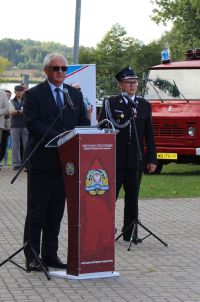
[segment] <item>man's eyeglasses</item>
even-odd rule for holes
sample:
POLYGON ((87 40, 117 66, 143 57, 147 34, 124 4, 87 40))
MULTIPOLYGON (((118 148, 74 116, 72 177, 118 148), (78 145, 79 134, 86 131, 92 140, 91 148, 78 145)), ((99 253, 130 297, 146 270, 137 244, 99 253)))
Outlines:
POLYGON ((126 84, 131 86, 132 85, 137 85, 138 83, 138 81, 122 81, 123 84, 126 84))
POLYGON ((47 68, 54 72, 63 71, 61 72, 66 72, 68 68, 67 66, 47 66, 47 68))

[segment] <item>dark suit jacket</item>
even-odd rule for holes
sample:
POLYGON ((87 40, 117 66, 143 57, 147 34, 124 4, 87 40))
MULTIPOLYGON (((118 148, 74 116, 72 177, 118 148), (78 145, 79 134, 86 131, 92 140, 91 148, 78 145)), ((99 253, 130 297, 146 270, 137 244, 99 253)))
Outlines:
MULTIPOLYGON (((156 151, 154 139, 153 127, 152 123, 151 104, 144 99, 140 97, 136 97, 137 107, 137 115, 135 118, 136 130, 135 134, 133 122, 132 120, 131 125, 131 141, 129 136, 130 134, 130 124, 124 128, 115 127, 119 130, 119 132, 116 137, 116 167, 124 167, 134 169, 137 167, 138 148, 137 147, 136 134, 137 134, 139 143, 139 147, 141 152, 143 163, 144 161, 144 141, 147 148, 147 163, 156 163, 156 151)), ((119 124, 123 124, 127 121, 131 119, 132 114, 131 103, 126 104, 126 103, 121 95, 116 96, 108 99, 112 116, 115 121, 119 124)), ((100 115, 99 121, 104 119, 109 118, 105 110, 105 100, 104 100, 102 109, 100 115)))
MULTIPOLYGON (((25 160, 32 150, 56 118, 59 113, 59 110, 47 80, 26 91, 24 99, 23 112, 26 125, 29 132, 29 137, 25 153, 25 160)), ((44 141, 39 146, 29 160, 29 165, 30 169, 41 170, 55 170, 60 169, 60 165, 57 148, 45 148, 45 144, 64 131, 71 130, 76 126, 85 126, 90 125, 90 122, 86 115, 86 112, 84 106, 82 93, 76 89, 64 83, 64 88, 68 89, 71 98, 74 104, 75 110, 67 107, 63 110, 63 117, 58 119, 55 124, 46 136, 44 141)))

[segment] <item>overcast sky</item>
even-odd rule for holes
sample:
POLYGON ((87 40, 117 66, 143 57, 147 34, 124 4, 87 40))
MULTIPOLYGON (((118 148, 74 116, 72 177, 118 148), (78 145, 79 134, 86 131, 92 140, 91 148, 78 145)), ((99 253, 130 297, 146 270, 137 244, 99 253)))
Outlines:
MULTIPOLYGON (((61 43, 71 47, 74 43, 74 32, 75 18, 76 0, 33 0, 1 0, 0 39, 6 38, 21 39, 25 39, 29 38, 33 40, 44 41, 52 41, 61 43)), ((87 46, 94 46, 101 41, 104 36, 111 28, 114 24, 118 23, 126 29, 128 36, 141 40, 146 44, 161 37, 162 33, 166 30, 170 29, 161 25, 157 26, 150 18, 153 7, 150 0, 81 0, 81 12, 80 45, 87 46)))

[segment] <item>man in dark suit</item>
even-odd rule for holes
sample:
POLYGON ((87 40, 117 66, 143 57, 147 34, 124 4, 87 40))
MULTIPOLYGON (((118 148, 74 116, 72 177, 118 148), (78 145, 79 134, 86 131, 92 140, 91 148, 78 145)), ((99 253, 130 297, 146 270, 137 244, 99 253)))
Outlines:
MULTIPOLYGON (((59 268, 66 268, 66 264, 62 263, 57 254, 58 248, 58 237, 60 228, 60 224, 63 216, 66 197, 58 152, 57 148, 46 148, 45 144, 64 131, 70 130, 77 126, 89 126, 90 122, 86 115, 82 93, 69 85, 63 83, 66 75, 67 65, 67 60, 62 54, 52 53, 46 56, 44 60, 44 69, 47 79, 43 82, 32 88, 26 91, 24 98, 23 114, 29 133, 29 137, 25 153, 25 160, 30 153, 46 132, 47 133, 37 148, 28 161, 28 193, 27 214, 24 235, 24 242, 30 242, 35 251, 40 255, 40 240, 41 242, 41 257, 44 263, 48 266, 59 268), (68 90, 68 97, 65 96, 68 90)), ((30 251, 25 251, 27 266, 30 270, 41 271, 41 267, 30 251)))
POLYGON ((123 239, 126 241, 130 241, 133 227, 133 222, 137 222, 138 218, 138 198, 141 179, 144 161, 144 140, 147 148, 147 168, 150 174, 156 170, 156 153, 152 122, 151 105, 143 98, 136 96, 136 94, 138 83, 138 78, 134 70, 129 66, 120 71, 116 76, 121 92, 121 94, 115 97, 111 97, 104 100, 99 120, 108 119, 112 122, 115 128, 119 130, 119 132, 116 137, 116 198, 118 198, 119 192, 122 186, 123 186, 125 192, 124 203, 124 224, 122 229, 123 233, 123 239))

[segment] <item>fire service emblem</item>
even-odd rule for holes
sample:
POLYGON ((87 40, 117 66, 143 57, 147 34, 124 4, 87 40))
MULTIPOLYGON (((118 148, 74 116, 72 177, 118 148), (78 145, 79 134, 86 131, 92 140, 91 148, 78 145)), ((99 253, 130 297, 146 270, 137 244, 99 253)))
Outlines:
POLYGON ((109 190, 108 179, 108 177, 106 171, 102 169, 93 169, 89 171, 86 177, 86 184, 85 189, 89 194, 94 195, 102 195, 107 191, 109 190))
POLYGON ((72 176, 74 173, 74 164, 71 162, 67 162, 65 171, 67 175, 72 176))
POLYGON ((107 191, 109 190, 109 186, 108 177, 106 172, 101 162, 97 157, 91 164, 90 169, 87 174, 86 179, 86 184, 85 189, 89 194, 94 196, 97 195, 102 195, 107 191))

